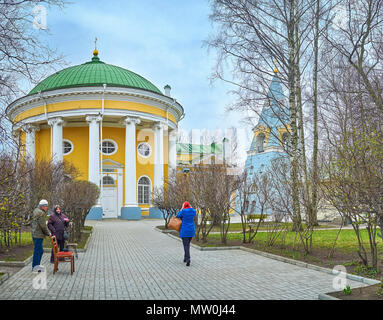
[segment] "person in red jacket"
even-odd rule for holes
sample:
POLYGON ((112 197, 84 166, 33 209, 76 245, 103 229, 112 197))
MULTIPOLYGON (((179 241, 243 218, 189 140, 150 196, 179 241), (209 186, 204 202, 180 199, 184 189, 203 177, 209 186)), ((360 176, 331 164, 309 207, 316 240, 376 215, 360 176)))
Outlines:
POLYGON ((186 262, 186 266, 190 266, 190 244, 192 239, 195 235, 195 225, 194 221, 196 216, 196 210, 192 208, 189 202, 184 202, 181 211, 177 214, 177 218, 182 219, 182 222, 180 232, 180 236, 182 240, 184 248, 184 262, 186 262))
MULTIPOLYGON (((52 235, 56 236, 57 241, 59 249, 59 251, 63 251, 65 243, 64 232, 69 223, 69 219, 62 213, 59 205, 56 205, 53 210, 53 212, 50 216, 47 225, 52 234, 52 235)), ((54 262, 53 248, 52 250, 51 259, 51 263, 55 263, 54 262)))

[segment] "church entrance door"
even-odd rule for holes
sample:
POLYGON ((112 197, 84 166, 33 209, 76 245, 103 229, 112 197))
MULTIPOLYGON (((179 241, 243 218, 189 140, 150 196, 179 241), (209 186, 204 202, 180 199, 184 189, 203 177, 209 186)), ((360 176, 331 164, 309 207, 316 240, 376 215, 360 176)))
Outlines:
POLYGON ((103 218, 117 218, 117 188, 115 187, 107 187, 109 188, 104 188, 103 193, 102 205, 103 209, 103 218))
POLYGON ((117 218, 118 214, 117 205, 117 192, 116 179, 115 174, 111 173, 113 174, 108 174, 103 176, 102 202, 103 214, 103 218, 117 218))

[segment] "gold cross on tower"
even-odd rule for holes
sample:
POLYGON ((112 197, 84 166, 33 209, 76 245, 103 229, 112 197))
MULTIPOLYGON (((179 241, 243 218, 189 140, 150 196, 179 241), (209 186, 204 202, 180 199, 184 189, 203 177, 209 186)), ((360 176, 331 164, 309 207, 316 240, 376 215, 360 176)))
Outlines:
POLYGON ((277 65, 277 61, 274 57, 273 61, 274 63, 274 73, 277 73, 278 72, 277 65))

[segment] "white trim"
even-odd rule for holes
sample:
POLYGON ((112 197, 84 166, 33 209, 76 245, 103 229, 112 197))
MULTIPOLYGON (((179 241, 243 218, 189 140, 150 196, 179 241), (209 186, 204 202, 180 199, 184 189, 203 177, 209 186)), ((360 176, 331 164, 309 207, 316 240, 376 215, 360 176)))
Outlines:
POLYGON ((74 149, 74 146, 73 142, 67 139, 63 139, 62 142, 63 140, 63 156, 66 156, 72 153, 74 149), (64 142, 68 142, 71 146, 71 150, 67 153, 64 153, 64 142))
MULTIPOLYGON (((137 111, 128 110, 112 109, 105 109, 104 116, 108 116, 121 117, 121 120, 127 116, 132 117, 138 117, 143 120, 147 120, 155 122, 164 121, 167 120, 163 117, 158 116, 137 111)), ((49 117, 65 117, 68 121, 70 117, 78 117, 86 115, 97 115, 97 109, 75 109, 77 110, 58 111, 49 113, 49 117)), ((21 127, 26 124, 40 122, 40 124, 46 122, 45 115, 41 114, 36 116, 30 117, 19 122, 14 126, 14 130, 17 130, 21 127)), ((173 121, 169 120, 169 127, 176 130, 177 126, 173 121)), ((125 127, 117 122, 115 125, 122 128, 125 127)), ((87 126, 87 124, 84 125, 87 126)))
POLYGON ((124 166, 124 165, 118 162, 107 158, 102 160, 102 168, 111 169, 111 168, 116 169, 125 167, 124 166), (107 164, 105 163, 109 162, 112 164, 107 164))
MULTIPOLYGON (((137 180, 136 184, 137 194, 137 204, 140 205, 151 205, 152 201, 152 196, 153 185, 151 180, 149 176, 145 175, 141 175, 137 180), (138 200, 138 194, 139 180, 144 177, 148 178, 149 182, 150 182, 149 189, 149 203, 139 203, 138 200)), ((144 186, 146 185, 141 185, 144 186)))
POLYGON ((140 142, 137 146, 137 153, 140 157, 145 158, 149 158, 152 154, 152 150, 151 145, 147 142, 140 142), (139 151, 139 146, 144 144, 147 145, 149 148, 149 155, 146 156, 141 154, 139 151))
POLYGON ((118 149, 118 145, 114 140, 110 139, 103 139, 101 142, 100 147, 100 151, 103 155, 108 156, 114 155, 117 151, 118 149), (114 144, 115 148, 114 152, 110 153, 104 153, 102 149, 103 149, 103 142, 112 142, 114 144))

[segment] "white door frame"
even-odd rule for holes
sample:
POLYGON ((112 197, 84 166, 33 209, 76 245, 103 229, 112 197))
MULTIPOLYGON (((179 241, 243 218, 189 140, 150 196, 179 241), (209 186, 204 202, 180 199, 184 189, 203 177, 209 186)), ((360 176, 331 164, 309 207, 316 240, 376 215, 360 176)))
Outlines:
POLYGON ((123 182, 124 184, 123 175, 123 171, 124 165, 121 164, 113 160, 109 159, 103 159, 102 170, 102 177, 109 174, 109 175, 113 174, 113 177, 115 180, 116 185, 117 189, 117 204, 116 209, 117 207, 117 213, 116 218, 118 218, 121 214, 121 209, 123 206, 123 182), (116 170, 113 173, 109 172, 104 172, 104 169, 112 169, 116 170))

